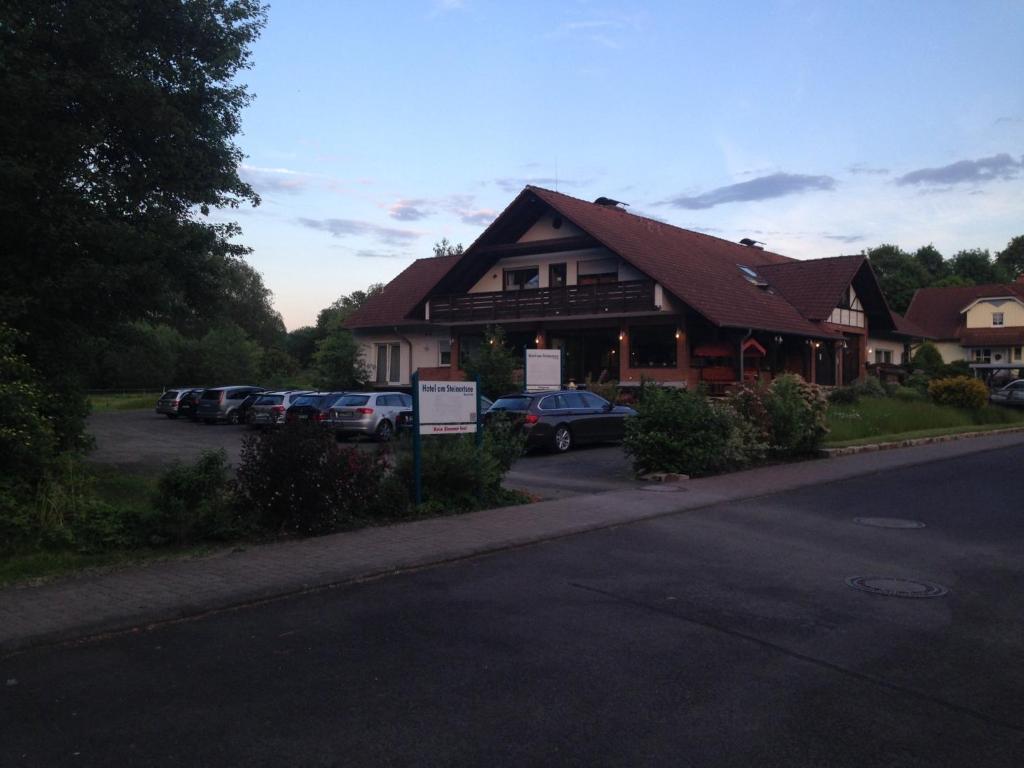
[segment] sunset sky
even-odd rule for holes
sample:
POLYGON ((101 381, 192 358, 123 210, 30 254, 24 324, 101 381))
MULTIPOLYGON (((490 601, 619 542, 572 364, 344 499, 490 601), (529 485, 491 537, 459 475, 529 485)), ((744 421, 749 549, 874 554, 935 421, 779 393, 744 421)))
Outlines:
POLYGON ((275 2, 245 81, 257 98, 245 115, 240 145, 248 156, 241 171, 264 198, 261 207, 216 215, 237 220, 289 329, 313 322, 318 310, 342 294, 390 279, 442 237, 468 245, 527 182, 588 199, 604 195, 630 203, 632 211, 733 240, 748 236, 797 259, 837 255, 891 241, 909 249, 932 242, 947 256, 964 247, 1000 249, 1024 228, 1024 4, 1020 2, 866 2, 662 3, 536 2, 299 2, 275 2))

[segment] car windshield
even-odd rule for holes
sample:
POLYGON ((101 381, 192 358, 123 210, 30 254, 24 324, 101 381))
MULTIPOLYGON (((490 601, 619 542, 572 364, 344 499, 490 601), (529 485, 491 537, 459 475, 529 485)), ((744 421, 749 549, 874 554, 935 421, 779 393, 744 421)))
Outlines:
POLYGON ((293 406, 315 405, 319 399, 317 396, 303 395, 295 398, 292 403, 293 406))
POLYGON ((343 407, 350 406, 361 406, 366 404, 369 400, 369 396, 363 395, 348 395, 340 398, 335 404, 335 406, 343 407))
POLYGON ((161 399, 173 399, 177 398, 178 394, 178 390, 169 390, 164 392, 161 399))
POLYGON ((490 410, 501 411, 523 411, 528 410, 531 400, 529 397, 517 396, 505 397, 500 398, 493 403, 490 410))
POLYGON ((282 403, 284 399, 282 395, 265 395, 260 397, 255 401, 254 405, 277 405, 282 403))

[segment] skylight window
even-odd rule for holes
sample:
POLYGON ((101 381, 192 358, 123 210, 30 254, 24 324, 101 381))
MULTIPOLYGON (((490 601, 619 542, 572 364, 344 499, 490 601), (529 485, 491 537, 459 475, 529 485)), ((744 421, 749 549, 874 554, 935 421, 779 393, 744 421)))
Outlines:
POLYGON ((762 278, 758 274, 754 269, 748 266, 738 264, 737 266, 744 278, 754 285, 763 288, 768 288, 768 283, 762 278))

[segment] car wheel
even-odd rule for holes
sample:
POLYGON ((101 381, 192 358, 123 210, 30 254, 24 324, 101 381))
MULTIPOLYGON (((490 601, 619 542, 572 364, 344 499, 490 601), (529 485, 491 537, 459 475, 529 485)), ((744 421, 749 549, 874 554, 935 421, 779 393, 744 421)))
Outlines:
POLYGON ((565 453, 571 449, 573 441, 572 434, 568 426, 563 424, 557 426, 554 432, 552 442, 553 449, 559 453, 565 453))
POLYGON ((385 419, 379 423, 375 433, 376 439, 380 442, 387 442, 393 437, 393 429, 391 423, 385 419))

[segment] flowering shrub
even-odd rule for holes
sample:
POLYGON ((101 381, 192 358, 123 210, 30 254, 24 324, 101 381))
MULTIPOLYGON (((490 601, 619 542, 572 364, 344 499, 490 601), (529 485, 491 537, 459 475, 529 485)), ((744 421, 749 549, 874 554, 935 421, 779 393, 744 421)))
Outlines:
POLYGON ((951 406, 973 410, 978 410, 984 407, 988 401, 988 390, 984 383, 977 379, 964 376, 932 380, 928 386, 928 393, 937 404, 951 406))
POLYGON ((337 445, 332 435, 318 425, 299 422, 280 429, 247 435, 243 443, 241 464, 238 468, 236 506, 240 517, 251 520, 255 526, 268 532, 313 535, 327 533, 375 519, 380 513, 381 486, 388 467, 386 455, 337 445))
POLYGON ((765 401, 772 423, 771 447, 773 452, 782 455, 794 455, 810 453, 818 449, 828 431, 827 423, 828 401, 821 387, 806 382, 798 375, 786 374, 775 379, 770 386, 770 397, 765 401))

